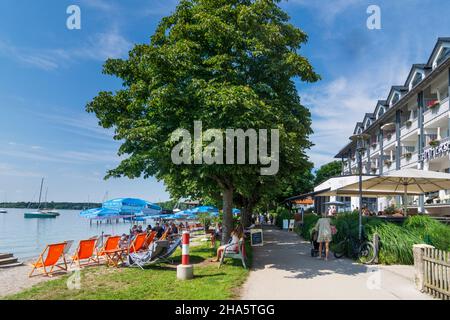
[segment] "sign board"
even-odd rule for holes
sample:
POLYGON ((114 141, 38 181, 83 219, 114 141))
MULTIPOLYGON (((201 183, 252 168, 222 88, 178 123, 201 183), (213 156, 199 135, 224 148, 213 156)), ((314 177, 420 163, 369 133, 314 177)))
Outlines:
POLYGON ((426 148, 423 153, 419 155, 419 161, 423 161, 426 162, 436 158, 442 157, 446 155, 447 155, 450 150, 450 140, 445 139, 447 140, 441 142, 438 146, 426 148))
POLYGON ((293 220, 289 220, 289 226, 288 230, 292 230, 293 231, 294 230, 294 226, 295 220, 291 219, 293 220))
POLYGON ((284 230, 288 229, 289 224, 289 220, 288 219, 284 219, 283 222, 283 228, 284 230))
POLYGON ((263 230, 261 229, 251 229, 251 246, 263 246, 263 230))

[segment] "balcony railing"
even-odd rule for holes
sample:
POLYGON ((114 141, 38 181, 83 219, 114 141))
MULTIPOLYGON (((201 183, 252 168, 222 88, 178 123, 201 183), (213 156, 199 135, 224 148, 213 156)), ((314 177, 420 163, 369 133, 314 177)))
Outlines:
POLYGON ((401 156, 406 158, 410 158, 416 151, 416 150, 415 146, 402 146, 401 149, 401 156))

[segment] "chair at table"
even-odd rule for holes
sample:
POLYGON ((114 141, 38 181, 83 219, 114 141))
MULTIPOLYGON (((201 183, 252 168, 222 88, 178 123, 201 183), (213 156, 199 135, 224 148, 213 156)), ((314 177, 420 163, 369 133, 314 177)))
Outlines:
POLYGON ((65 271, 67 271, 67 263, 64 254, 64 250, 67 244, 65 241, 61 243, 51 244, 46 246, 35 263, 31 263, 33 268, 29 274, 29 277, 32 277, 35 270, 39 269, 43 269, 43 272, 40 274, 52 277, 55 272, 60 270, 65 271), (58 265, 58 261, 62 258, 64 263, 58 265), (54 270, 56 266, 58 270, 54 270))
POLYGON ((239 244, 233 243, 231 243, 225 246, 222 255, 220 259, 220 263, 218 268, 220 268, 223 263, 225 258, 241 259, 243 267, 246 268, 246 264, 245 261, 246 257, 245 250, 245 243, 243 239, 240 239, 238 243, 239 244))
POLYGON ((77 263, 79 268, 80 267, 89 265, 93 263, 99 264, 100 261, 98 255, 95 254, 96 248, 96 244, 99 238, 93 238, 85 240, 81 240, 75 253, 72 257, 72 260, 70 266, 75 263, 77 263), (82 261, 86 261, 83 265, 82 261))

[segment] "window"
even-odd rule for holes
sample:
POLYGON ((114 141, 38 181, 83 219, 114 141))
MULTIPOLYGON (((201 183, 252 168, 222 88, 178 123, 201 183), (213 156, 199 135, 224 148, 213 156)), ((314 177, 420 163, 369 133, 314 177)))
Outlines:
POLYGON ((366 124, 366 129, 370 127, 371 123, 371 122, 369 119, 366 124))
POLYGON ((384 109, 385 108, 381 107, 378 112, 378 118, 380 118, 384 113, 384 109))
POLYGON ((392 106, 393 105, 399 101, 400 99, 400 94, 396 92, 393 97, 391 101, 392 106))
POLYGON ((411 83, 411 88, 415 86, 421 81, 422 81, 423 77, 422 73, 418 72, 414 75, 412 82, 411 83))
POLYGON ((443 48, 437 60, 436 61, 436 66, 438 66, 449 57, 450 57, 450 47, 446 47, 444 48, 443 48))

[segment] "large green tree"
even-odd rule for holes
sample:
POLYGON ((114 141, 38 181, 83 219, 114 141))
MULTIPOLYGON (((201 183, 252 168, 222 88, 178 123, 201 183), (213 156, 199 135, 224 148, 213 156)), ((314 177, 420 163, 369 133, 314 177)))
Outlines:
MULTIPOLYGON (((201 197, 207 194, 221 193, 224 213, 223 223, 224 229, 222 241, 227 241, 231 232, 233 197, 235 193, 248 196, 259 183, 270 183, 287 174, 295 175, 309 165, 305 152, 311 145, 308 137, 311 132, 310 112, 300 103, 294 80, 314 82, 319 78, 306 58, 299 54, 300 46, 307 41, 307 34, 289 23, 289 16, 279 8, 277 0, 181 0, 173 14, 162 19, 149 44, 136 45, 129 54, 128 59, 109 59, 104 66, 104 73, 119 77, 123 82, 123 88, 115 92, 101 92, 87 106, 87 110, 96 114, 104 128, 115 128, 115 139, 123 141, 118 154, 128 156, 116 168, 108 172, 107 177, 127 176, 131 178, 153 176, 164 181, 168 189, 174 197, 186 196, 201 197), (262 177, 260 172, 261 164, 175 164, 170 155, 177 142, 172 141, 171 134, 178 128, 186 129, 192 134, 194 130, 194 121, 201 121, 204 130, 214 128, 221 130, 229 128, 252 129, 279 129, 280 154, 278 176, 262 177)), ((191 160, 205 150, 193 148, 191 160)))
POLYGON ((321 166, 316 172, 315 175, 315 184, 317 185, 323 182, 332 177, 340 175, 342 170, 342 162, 338 160, 326 164, 321 166))

